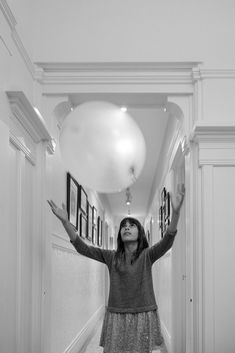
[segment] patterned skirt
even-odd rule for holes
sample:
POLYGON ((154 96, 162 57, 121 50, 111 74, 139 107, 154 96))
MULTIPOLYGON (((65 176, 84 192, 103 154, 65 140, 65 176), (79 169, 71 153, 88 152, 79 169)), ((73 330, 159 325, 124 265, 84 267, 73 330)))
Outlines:
POLYGON ((163 337, 161 333, 160 321, 157 309, 152 311, 137 313, 116 313, 110 312, 106 309, 105 315, 102 328, 100 340, 100 346, 104 347, 104 353, 152 353, 157 349, 163 353, 167 352, 163 337))

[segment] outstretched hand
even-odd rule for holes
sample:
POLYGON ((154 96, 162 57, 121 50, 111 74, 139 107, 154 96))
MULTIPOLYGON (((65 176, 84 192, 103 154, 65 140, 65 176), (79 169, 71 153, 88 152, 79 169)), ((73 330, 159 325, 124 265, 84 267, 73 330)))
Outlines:
POLYGON ((177 192, 174 194, 170 193, 170 197, 172 209, 174 212, 179 213, 182 205, 183 203, 184 198, 185 194, 185 185, 183 184, 178 184, 177 188, 177 192))
POLYGON ((68 215, 65 204, 63 202, 62 204, 62 208, 57 207, 57 205, 51 200, 47 200, 47 201, 50 206, 52 211, 57 217, 58 218, 63 222, 69 221, 68 220, 68 215))

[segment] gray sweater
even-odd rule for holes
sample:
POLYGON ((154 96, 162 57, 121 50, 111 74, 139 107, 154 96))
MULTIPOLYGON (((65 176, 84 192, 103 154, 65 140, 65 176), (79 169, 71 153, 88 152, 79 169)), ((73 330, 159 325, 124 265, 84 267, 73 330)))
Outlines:
POLYGON ((76 239, 73 242, 71 241, 78 253, 90 258, 106 264, 108 268, 110 277, 110 287, 108 305, 107 309, 111 312, 126 313, 135 313, 153 310, 157 308, 154 292, 152 278, 152 265, 172 247, 177 231, 173 232, 166 231, 164 237, 157 243, 151 247, 144 249, 135 262, 131 264, 131 259, 127 257, 118 270, 114 264, 115 250, 107 250, 85 244, 77 235, 76 239))

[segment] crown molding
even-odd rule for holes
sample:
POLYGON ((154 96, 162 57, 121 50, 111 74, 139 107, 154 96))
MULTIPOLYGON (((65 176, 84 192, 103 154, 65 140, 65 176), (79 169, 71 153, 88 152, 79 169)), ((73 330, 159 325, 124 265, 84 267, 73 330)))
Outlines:
POLYGON ((154 83, 161 84, 192 84, 192 69, 198 65, 198 62, 132 62, 112 62, 72 63, 35 62, 36 67, 40 69, 36 79, 43 84, 108 84, 112 83, 119 84, 135 84, 139 83, 154 84, 154 83))
POLYGON ((19 52, 25 63, 26 67, 34 80, 35 78, 35 67, 28 54, 21 40, 19 35, 15 29, 13 30, 12 31, 12 38, 19 52))
POLYGON ((17 22, 6 0, 0 0, 0 8, 8 24, 12 31, 14 29, 17 23, 17 22))
POLYGON ((35 156, 32 153, 29 148, 25 145, 21 139, 19 139, 11 130, 10 135, 10 141, 18 150, 22 151, 31 164, 35 166, 36 164, 35 156))
POLYGON ((190 137, 190 141, 198 144, 198 160, 200 166, 207 165, 213 165, 222 166, 235 165, 235 123, 231 122, 215 122, 210 124, 208 123, 202 122, 195 125, 192 133, 190 137))
POLYGON ((193 82, 205 79, 235 79, 235 69, 202 69, 198 67, 199 68, 192 68, 193 82))
POLYGON ((54 150, 52 138, 49 133, 44 120, 35 110, 22 91, 7 91, 6 93, 9 100, 10 105, 12 112, 16 118, 32 138, 35 143, 39 143, 39 142, 43 141, 47 142, 47 148, 49 153, 52 154, 54 150))
POLYGON ((35 66, 31 60, 26 49, 23 44, 19 35, 16 29, 17 22, 9 6, 6 1, 7 0, 0 0, 0 8, 10 28, 11 32, 11 36, 13 40, 20 55, 25 63, 26 67, 34 80, 35 77, 35 66))
POLYGON ((208 122, 200 121, 202 122, 197 122, 194 126, 194 127, 190 136, 190 141, 194 142, 211 141, 223 141, 223 140, 227 142, 230 140, 230 141, 235 142, 235 123, 231 121, 223 122, 225 121, 206 121, 208 122))

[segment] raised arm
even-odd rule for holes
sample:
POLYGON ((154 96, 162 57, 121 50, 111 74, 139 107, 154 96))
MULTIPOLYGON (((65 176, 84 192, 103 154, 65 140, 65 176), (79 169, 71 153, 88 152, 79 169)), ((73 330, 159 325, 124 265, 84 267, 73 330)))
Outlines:
POLYGON ((183 203, 185 191, 184 183, 180 185, 179 184, 177 188, 177 192, 175 195, 171 194, 170 193, 170 197, 172 209, 172 214, 171 221, 169 225, 163 238, 157 243, 150 248, 149 249, 149 255, 152 263, 153 263, 162 256, 172 247, 176 233, 177 233, 177 226, 180 214, 180 210, 183 203))
POLYGON ((50 206, 52 211, 55 215, 62 223, 69 237, 72 242, 75 241, 75 240, 77 236, 74 226, 69 222, 68 217, 67 211, 65 206, 62 202, 62 209, 57 206, 52 200, 47 200, 47 201, 50 206))
POLYGON ((179 218, 180 214, 180 210, 182 206, 184 198, 185 192, 185 188, 184 184, 178 184, 176 194, 174 194, 170 193, 170 197, 172 209, 172 214, 171 221, 168 227, 169 232, 172 232, 176 231, 179 218))
POLYGON ((66 231, 69 236, 71 242, 77 251, 80 254, 108 265, 108 267, 111 266, 112 256, 113 255, 111 250, 106 250, 96 247, 92 246, 88 246, 77 234, 74 226, 69 222, 67 213, 66 208, 64 204, 62 204, 62 209, 58 207, 57 206, 52 200, 47 200, 50 206, 52 211, 56 216, 62 223, 66 231))

